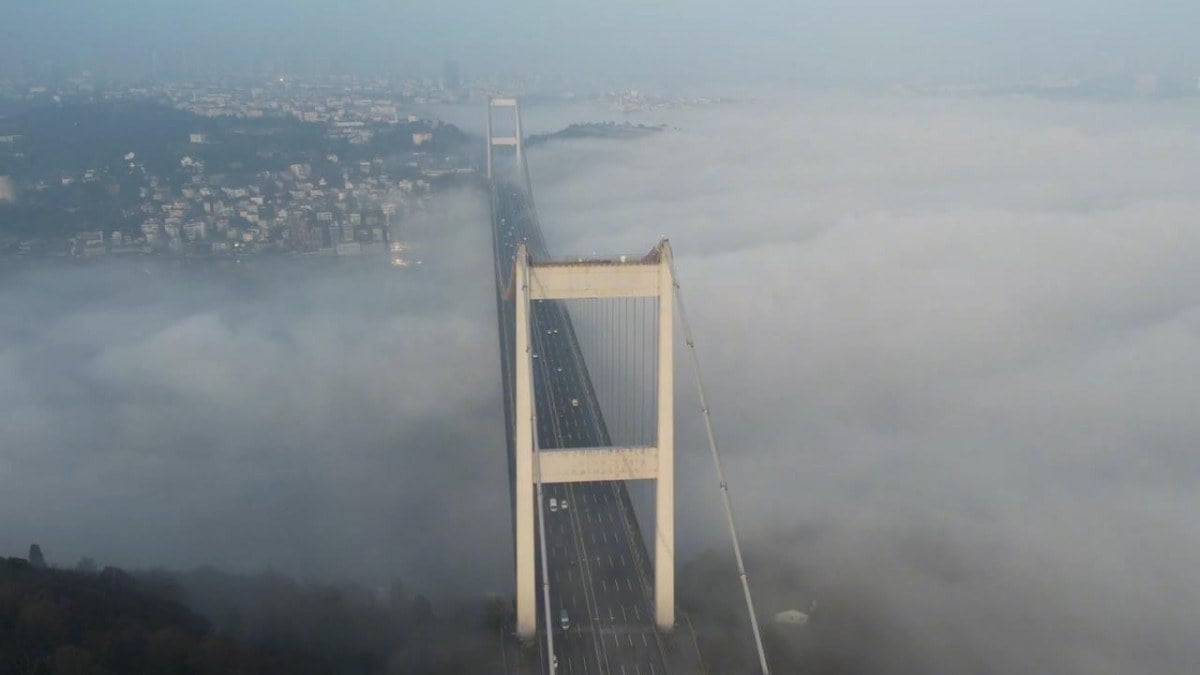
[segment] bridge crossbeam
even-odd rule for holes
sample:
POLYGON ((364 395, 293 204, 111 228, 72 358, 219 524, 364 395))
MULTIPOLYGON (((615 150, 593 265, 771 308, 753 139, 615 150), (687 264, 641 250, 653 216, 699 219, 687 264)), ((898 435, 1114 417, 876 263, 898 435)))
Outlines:
POLYGON ((494 97, 489 100, 487 123, 486 167, 488 180, 493 180, 493 147, 512 147, 516 149, 517 162, 525 171, 524 162, 520 109, 517 99, 508 97, 494 97), (493 112, 497 109, 511 109, 513 116, 513 133, 509 135, 499 135, 494 132, 494 125, 493 112))
MULTIPOLYGON (((531 262, 529 266, 529 300, 564 300, 630 298, 657 298, 665 292, 662 287, 663 275, 658 262, 645 262, 627 263, 616 261, 591 261, 582 263, 562 262, 531 262)), ((506 298, 511 299, 515 297, 515 289, 511 284, 506 291, 506 298)))
POLYGON ((658 475, 658 447, 597 447, 547 450, 539 450, 536 454, 536 472, 542 483, 549 484, 614 480, 635 480, 656 479, 658 475))

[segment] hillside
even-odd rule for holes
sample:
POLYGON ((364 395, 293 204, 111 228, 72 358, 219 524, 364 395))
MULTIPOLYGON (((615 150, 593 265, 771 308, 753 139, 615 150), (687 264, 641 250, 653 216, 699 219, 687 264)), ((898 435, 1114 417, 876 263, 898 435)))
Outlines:
POLYGON ((112 566, 96 572, 39 568, 20 558, 0 559, 0 673, 39 675, 148 674, 402 673, 486 672, 497 660, 499 624, 486 624, 482 612, 436 617, 432 603, 420 595, 410 600, 398 587, 384 600, 349 588, 307 587, 277 573, 246 576, 231 575, 206 567, 187 573, 155 572, 134 576, 112 566))

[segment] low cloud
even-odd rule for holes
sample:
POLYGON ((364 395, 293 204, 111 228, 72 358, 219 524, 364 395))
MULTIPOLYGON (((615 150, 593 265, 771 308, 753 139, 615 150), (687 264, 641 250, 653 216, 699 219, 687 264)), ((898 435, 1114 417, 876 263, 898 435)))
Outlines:
MULTIPOLYGON (((543 224, 555 252, 645 251, 662 235, 671 235, 730 477, 763 612, 821 601, 810 635, 834 662, 864 672, 1191 672, 1200 655, 1190 638, 1200 630, 1193 608, 1200 599, 1200 532, 1191 514, 1200 509, 1197 400, 1200 368, 1200 230, 1194 226, 1200 203, 1190 168, 1200 146, 1189 106, 1002 100, 827 98, 692 111, 668 121, 681 129, 629 144, 586 141, 539 146, 529 158, 543 224)), ((681 556, 728 549, 688 371, 679 374, 681 556)))
POLYGON ((120 261, 83 267, 35 265, 6 274, 0 293, 0 379, 0 447, 0 550, 19 555, 35 540, 57 564, 71 566, 83 554, 109 565, 185 568, 207 563, 234 570, 277 569, 300 577, 386 583, 396 578, 417 590, 481 592, 507 589, 510 551, 501 409, 486 203, 477 195, 460 193, 440 199, 430 214, 404 223, 423 266, 396 271, 379 260, 250 259, 241 265, 182 267, 160 261, 120 261))

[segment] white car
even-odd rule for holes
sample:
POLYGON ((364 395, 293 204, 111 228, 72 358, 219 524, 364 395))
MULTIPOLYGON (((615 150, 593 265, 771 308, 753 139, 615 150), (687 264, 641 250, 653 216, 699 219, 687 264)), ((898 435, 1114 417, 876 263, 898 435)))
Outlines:
POLYGON ((564 498, 561 502, 561 509, 565 511, 566 510, 568 509, 568 503, 564 498))
POLYGON ((573 398, 572 397, 571 402, 572 407, 578 408, 580 405, 579 399, 577 398, 573 398))
POLYGON ((557 511, 558 506, 558 502, 556 498, 551 497, 549 500, 549 507, 551 512, 557 511))

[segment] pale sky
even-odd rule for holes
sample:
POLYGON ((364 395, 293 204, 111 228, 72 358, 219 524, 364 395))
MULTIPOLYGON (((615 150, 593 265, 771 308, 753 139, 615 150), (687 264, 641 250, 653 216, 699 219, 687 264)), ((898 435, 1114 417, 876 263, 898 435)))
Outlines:
POLYGON ((845 84, 963 80, 1009 81, 1045 75, 1200 71, 1200 47, 1193 36, 1200 23, 1200 3, 1181 1, 1077 0, 970 3, 951 0, 868 1, 862 0, 752 0, 740 3, 673 0, 645 1, 519 0, 500 3, 475 0, 314 2, 310 0, 207 1, 149 0, 61 0, 8 7, 0 24, 0 57, 14 69, 24 59, 90 64, 98 71, 145 72, 156 50, 160 65, 212 66, 213 71, 271 63, 285 67, 363 72, 413 72, 436 77, 446 59, 458 59, 466 77, 491 72, 641 80, 664 85, 720 82, 845 84))

